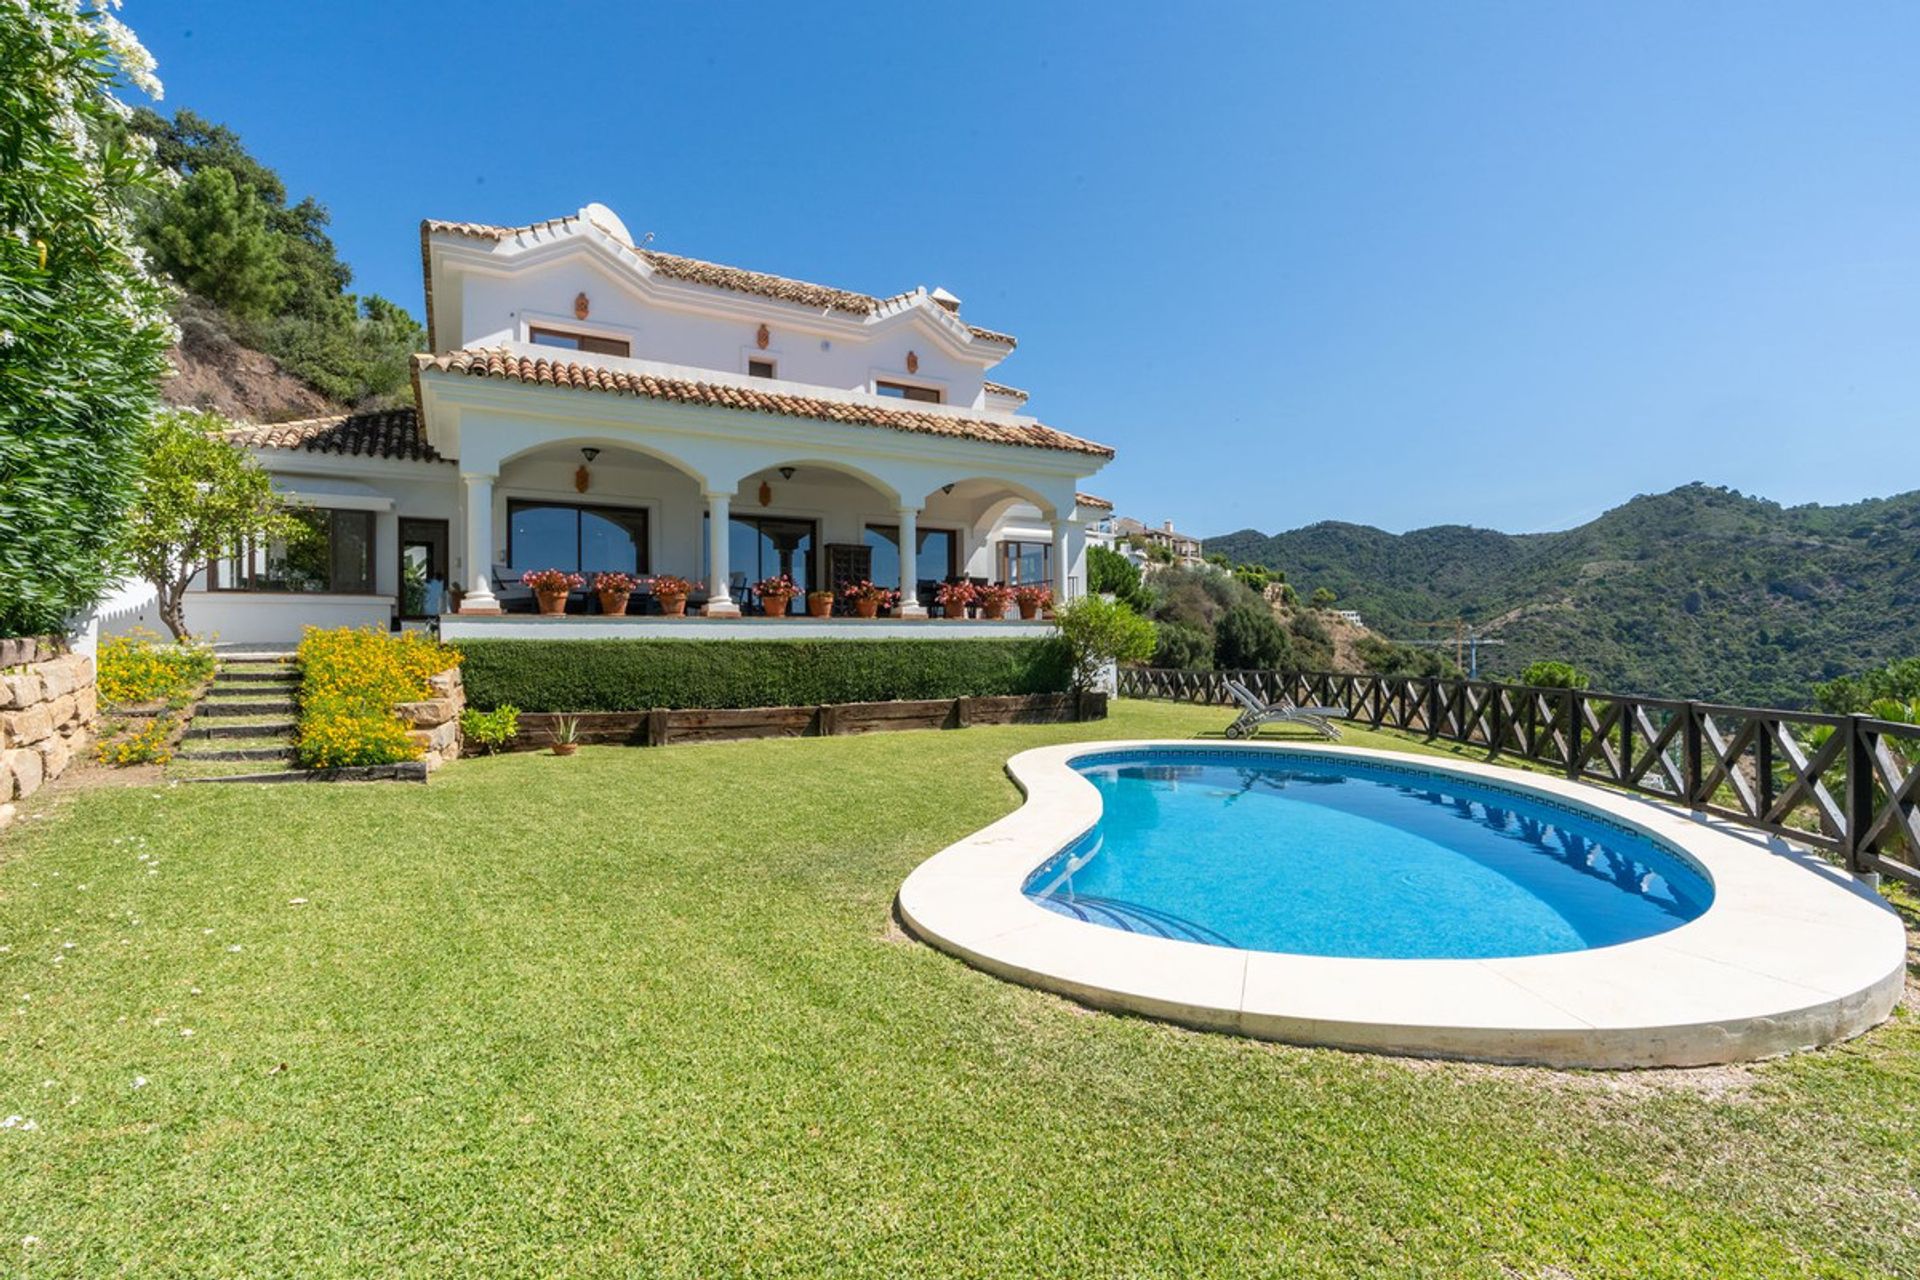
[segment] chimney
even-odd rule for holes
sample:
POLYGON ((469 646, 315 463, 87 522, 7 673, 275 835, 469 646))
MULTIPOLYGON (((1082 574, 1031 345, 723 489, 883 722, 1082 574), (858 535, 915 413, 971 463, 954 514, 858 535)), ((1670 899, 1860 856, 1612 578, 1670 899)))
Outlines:
POLYGON ((1166 533, 1171 534, 1174 532, 1174 527, 1171 520, 1165 520, 1163 523, 1163 529, 1166 533))

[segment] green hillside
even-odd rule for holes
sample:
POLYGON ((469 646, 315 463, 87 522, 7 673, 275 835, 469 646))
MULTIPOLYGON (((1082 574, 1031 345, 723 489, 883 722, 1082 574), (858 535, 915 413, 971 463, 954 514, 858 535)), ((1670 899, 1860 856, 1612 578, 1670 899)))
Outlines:
POLYGON ((1329 522, 1270 536, 1249 529, 1206 541, 1205 550, 1282 570, 1303 595, 1324 586, 1394 639, 1436 638, 1444 633, 1420 622, 1464 616, 1506 643, 1482 651, 1482 674, 1509 676, 1537 658, 1563 658, 1593 672, 1597 688, 1679 697, 1802 707, 1815 682, 1920 652, 1920 491, 1845 506, 1786 506, 1695 483, 1662 495, 1640 496, 1584 525, 1562 532, 1520 535, 1446 525, 1395 536, 1371 527, 1329 522))

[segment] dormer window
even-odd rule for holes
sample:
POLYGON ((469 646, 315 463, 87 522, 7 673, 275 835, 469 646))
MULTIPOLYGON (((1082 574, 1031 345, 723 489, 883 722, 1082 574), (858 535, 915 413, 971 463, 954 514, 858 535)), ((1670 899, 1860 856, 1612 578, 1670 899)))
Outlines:
POLYGON ((747 372, 749 376, 758 378, 773 379, 777 376, 775 363, 772 359, 756 358, 750 358, 747 362, 747 372))
POLYGON ((534 344, 591 353, 608 354, 624 357, 631 356, 630 343, 625 340, 545 327, 530 327, 528 340, 534 344))
POLYGON ((943 399, 941 391, 934 388, 889 381, 877 381, 875 385, 876 394, 884 396, 929 403, 941 403, 943 399))

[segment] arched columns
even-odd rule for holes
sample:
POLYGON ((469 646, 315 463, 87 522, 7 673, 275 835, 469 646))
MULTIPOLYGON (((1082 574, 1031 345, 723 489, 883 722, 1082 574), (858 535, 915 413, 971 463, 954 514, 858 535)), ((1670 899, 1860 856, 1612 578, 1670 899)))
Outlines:
POLYGON ((899 586, 900 597, 896 609, 897 616, 904 618, 927 618, 927 608, 917 599, 918 576, 918 547, 917 520, 920 509, 916 506, 902 504, 897 511, 898 532, 899 586))
POLYGON ((705 495, 708 503, 709 566, 711 577, 708 600, 702 611, 704 616, 720 618, 737 618, 741 616, 740 606, 731 596, 730 538, 731 534, 730 514, 731 492, 708 491, 705 495))
POLYGON ((466 576, 468 585, 459 608, 461 614, 499 615, 502 610, 492 590, 493 540, 493 473, 463 473, 466 576))

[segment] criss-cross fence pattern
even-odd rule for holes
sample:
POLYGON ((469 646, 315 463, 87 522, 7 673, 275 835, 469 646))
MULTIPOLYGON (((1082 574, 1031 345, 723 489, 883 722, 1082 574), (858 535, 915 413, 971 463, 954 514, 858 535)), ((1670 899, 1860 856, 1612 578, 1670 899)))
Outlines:
POLYGON ((1857 873, 1883 873, 1920 886, 1920 727, 1875 719, 1442 678, 1268 671, 1201 672, 1133 667, 1119 672, 1119 695, 1232 706, 1225 682, 1232 677, 1269 702, 1283 695, 1303 706, 1334 707, 1349 721, 1421 734, 1555 767, 1570 778, 1605 783, 1686 805, 1691 809, 1834 851, 1857 873))

